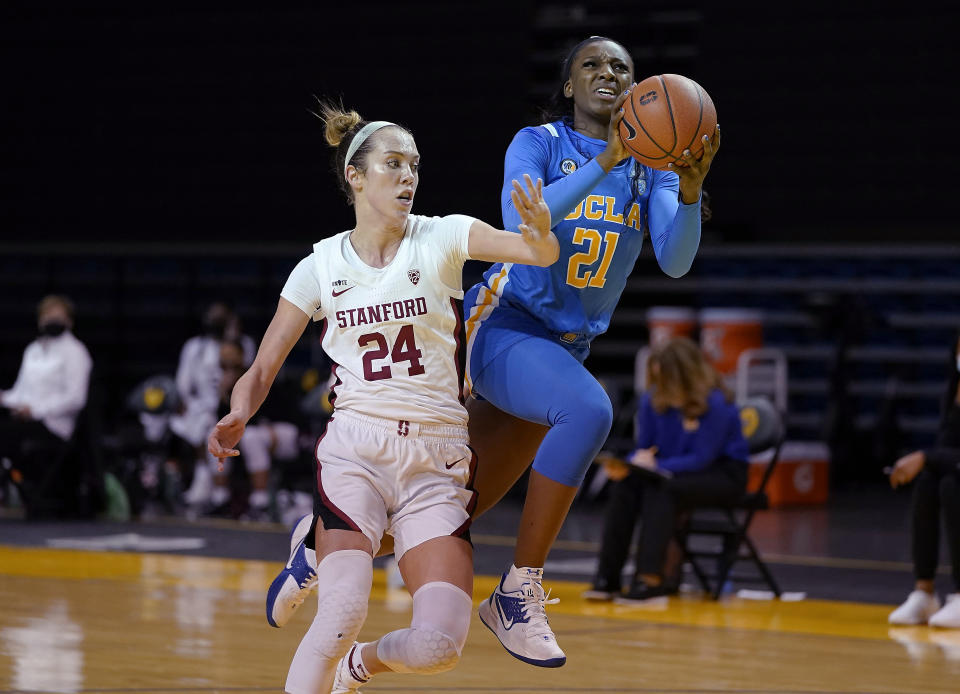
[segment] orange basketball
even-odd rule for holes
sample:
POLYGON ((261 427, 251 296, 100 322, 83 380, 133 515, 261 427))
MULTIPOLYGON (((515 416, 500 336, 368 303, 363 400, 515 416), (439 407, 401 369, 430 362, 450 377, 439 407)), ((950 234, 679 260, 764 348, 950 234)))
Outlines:
POLYGON ((620 138, 632 156, 643 164, 656 169, 666 169, 668 164, 682 162, 683 151, 688 148, 696 159, 703 153, 702 135, 713 136, 717 122, 716 110, 709 95, 698 83, 682 75, 665 74, 650 77, 637 84, 624 104, 624 116, 619 127, 620 138))

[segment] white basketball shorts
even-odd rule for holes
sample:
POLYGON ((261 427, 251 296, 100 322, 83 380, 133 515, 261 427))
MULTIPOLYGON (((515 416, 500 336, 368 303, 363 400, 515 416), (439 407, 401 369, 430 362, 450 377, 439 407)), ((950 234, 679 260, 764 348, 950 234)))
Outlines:
POLYGON ((338 410, 331 418, 316 448, 318 486, 321 502, 320 515, 326 528, 352 529, 361 532, 369 539, 376 555, 385 532, 393 536, 397 560, 409 549, 431 539, 444 536, 468 536, 470 517, 476 503, 476 492, 471 489, 477 462, 465 427, 428 425, 379 418, 338 410))

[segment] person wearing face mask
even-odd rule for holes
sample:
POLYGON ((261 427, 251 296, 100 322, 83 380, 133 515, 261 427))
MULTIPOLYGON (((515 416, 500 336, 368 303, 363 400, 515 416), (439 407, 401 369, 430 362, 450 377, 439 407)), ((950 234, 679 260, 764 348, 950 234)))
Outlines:
POLYGON ((936 440, 931 448, 913 452, 899 459, 890 471, 890 483, 893 488, 914 482, 911 510, 911 527, 915 585, 905 602, 889 615, 889 623, 897 625, 928 625, 943 628, 960 628, 960 337, 952 347, 949 363, 950 374, 942 403, 942 417, 936 440), (938 563, 941 516, 947 535, 947 541, 951 557, 953 592, 947 595, 946 605, 942 605, 935 591, 934 581, 938 563))
POLYGON ((91 356, 82 342, 73 335, 74 305, 69 298, 59 295, 51 295, 43 298, 37 308, 39 336, 26 347, 17 378, 11 389, 0 392, 0 403, 8 416, 0 421, 0 457, 9 458, 15 467, 23 463, 22 449, 26 442, 53 443, 68 441, 73 434, 78 414, 86 404, 92 363, 91 356))
POLYGON ((223 488, 216 488, 212 481, 217 463, 205 454, 206 438, 217 419, 217 410, 220 397, 220 382, 223 373, 220 364, 221 343, 226 339, 239 341, 243 348, 245 368, 252 363, 256 349, 254 341, 248 336, 240 334, 239 322, 233 310, 225 302, 217 301, 208 306, 202 318, 202 333, 187 340, 181 351, 176 374, 177 389, 183 403, 183 411, 170 418, 170 430, 196 452, 192 484, 185 494, 185 499, 191 506, 200 506, 209 503, 213 507, 221 506, 229 499, 223 488))

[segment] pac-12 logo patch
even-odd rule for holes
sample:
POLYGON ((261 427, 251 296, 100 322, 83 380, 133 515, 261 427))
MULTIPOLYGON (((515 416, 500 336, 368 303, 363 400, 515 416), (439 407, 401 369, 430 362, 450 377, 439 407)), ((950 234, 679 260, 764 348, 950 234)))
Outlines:
POLYGON ((570 174, 577 170, 577 165, 575 161, 568 158, 561 161, 560 166, 561 171, 566 175, 570 174))
POLYGON ((415 269, 410 269, 407 273, 408 277, 412 284, 417 285, 420 280, 421 275, 419 270, 415 269))

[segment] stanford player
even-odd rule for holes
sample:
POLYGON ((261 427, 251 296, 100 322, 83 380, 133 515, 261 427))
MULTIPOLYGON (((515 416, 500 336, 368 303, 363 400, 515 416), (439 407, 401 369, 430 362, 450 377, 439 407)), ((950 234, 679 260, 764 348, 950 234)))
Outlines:
POLYGON ((341 187, 356 211, 356 227, 319 242, 291 273, 251 369, 235 384, 230 411, 209 437, 209 452, 218 457, 234 456, 245 425, 263 401, 280 366, 311 318, 323 322, 322 347, 336 364, 335 412, 317 447, 318 483, 322 504, 316 529, 317 576, 322 586, 317 613, 290 666, 285 689, 292 694, 354 690, 380 671, 435 673, 452 669, 458 660, 467 635, 472 605, 472 549, 466 534, 476 494, 469 487, 476 462, 467 441, 467 414, 462 401, 462 292, 461 269, 467 259, 547 266, 558 258, 559 248, 539 183, 525 176, 525 189, 515 182, 513 201, 523 221, 520 234, 499 230, 468 216, 426 217, 411 214, 420 158, 412 135, 400 126, 382 121, 367 123, 355 112, 324 104, 322 111, 328 143, 336 148, 336 170, 341 187), (365 617, 372 580, 372 559, 385 532, 392 535, 401 573, 414 601, 411 628, 391 632, 372 643, 354 644, 365 617))

